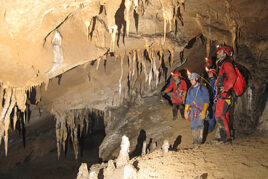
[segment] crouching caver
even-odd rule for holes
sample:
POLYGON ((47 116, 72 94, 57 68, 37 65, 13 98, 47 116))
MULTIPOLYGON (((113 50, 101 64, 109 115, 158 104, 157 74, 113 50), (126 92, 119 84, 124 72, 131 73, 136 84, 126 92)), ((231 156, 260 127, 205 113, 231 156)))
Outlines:
POLYGON ((175 72, 170 74, 172 75, 174 80, 172 81, 167 89, 163 91, 163 94, 167 93, 170 91, 172 91, 172 98, 173 110, 172 108, 173 114, 173 120, 176 120, 178 116, 177 117, 178 109, 179 107, 182 118, 184 118, 184 104, 186 96, 187 90, 187 85, 185 81, 181 78, 181 74, 179 72, 175 72))
POLYGON ((185 118, 191 120, 191 127, 193 138, 193 144, 200 144, 203 142, 203 138, 204 120, 206 117, 207 110, 209 105, 209 94, 207 88, 201 84, 199 82, 198 74, 194 73, 193 73, 188 77, 192 85, 188 90, 186 100, 185 110, 184 115, 185 113, 185 118))

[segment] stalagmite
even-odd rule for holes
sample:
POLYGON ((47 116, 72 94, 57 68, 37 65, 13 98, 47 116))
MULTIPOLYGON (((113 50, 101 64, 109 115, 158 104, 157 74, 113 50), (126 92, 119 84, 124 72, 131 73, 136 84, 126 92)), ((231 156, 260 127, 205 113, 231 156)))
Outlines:
POLYGON ((107 166, 107 167, 104 171, 104 178, 111 178, 113 174, 115 169, 116 169, 114 163, 114 161, 113 160, 109 160, 107 166))
POLYGON ((125 136, 125 134, 122 138, 121 145, 120 144, 121 149, 118 157, 116 161, 116 164, 117 168, 123 166, 127 164, 129 160, 129 151, 130 143, 128 137, 125 136))
POLYGON ((77 179, 88 179, 89 177, 89 173, 88 168, 86 163, 82 163, 80 167, 79 166, 79 171, 77 175, 77 179))
POLYGON ((169 147, 169 143, 168 140, 164 140, 162 147, 163 155, 166 155, 168 152, 169 147))
POLYGON ((89 179, 98 179, 98 176, 96 172, 94 171, 90 171, 89 175, 89 179))
POLYGON ((53 52, 54 57, 53 60, 53 65, 49 72, 47 74, 49 75, 53 73, 55 71, 62 65, 64 60, 63 53, 62 43, 62 39, 61 35, 58 30, 56 30, 54 36, 53 40, 52 38, 53 52))
POLYGON ((142 154, 140 155, 145 155, 146 153, 146 141, 143 141, 142 150, 142 154))

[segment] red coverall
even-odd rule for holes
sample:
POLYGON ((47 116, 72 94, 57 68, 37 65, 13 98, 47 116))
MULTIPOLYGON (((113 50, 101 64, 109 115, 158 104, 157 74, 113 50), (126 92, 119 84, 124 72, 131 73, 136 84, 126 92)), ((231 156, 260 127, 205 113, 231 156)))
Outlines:
POLYGON ((177 111, 179 107, 181 115, 184 119, 184 109, 183 100, 182 100, 184 95, 187 91, 187 86, 186 82, 182 79, 180 79, 180 81, 178 85, 178 88, 175 82, 175 80, 172 81, 167 89, 172 92, 171 97, 172 95, 172 101, 173 107, 172 112, 173 110, 173 118, 176 118, 177 116, 177 111))
POLYGON ((229 122, 229 109, 228 109, 231 103, 231 96, 230 91, 234 85, 237 77, 233 64, 229 61, 224 59, 221 63, 216 84, 218 88, 223 87, 225 92, 218 94, 217 99, 215 114, 216 121, 217 121, 221 140, 225 140, 230 139, 229 122))

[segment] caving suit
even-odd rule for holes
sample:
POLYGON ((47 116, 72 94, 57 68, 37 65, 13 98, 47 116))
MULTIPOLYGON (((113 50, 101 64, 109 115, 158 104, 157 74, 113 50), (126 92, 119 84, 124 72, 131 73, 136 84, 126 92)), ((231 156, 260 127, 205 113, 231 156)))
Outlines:
POLYGON ((189 105, 190 105, 190 107, 188 111, 188 117, 191 121, 191 127, 193 138, 193 143, 196 144, 201 144, 203 141, 203 136, 204 122, 205 121, 200 118, 200 113, 202 112, 204 104, 205 103, 209 104, 209 94, 207 88, 199 83, 196 87, 193 87, 193 86, 189 88, 187 93, 186 104, 189 105))
POLYGON ((171 91, 171 95, 173 107, 172 112, 173 110, 173 118, 177 118, 177 114, 178 108, 179 108, 181 115, 184 119, 184 106, 183 102, 184 95, 186 95, 187 90, 187 86, 186 82, 182 79, 180 79, 177 81, 173 80, 170 84, 167 89, 170 91, 171 91))
POLYGON ((223 141, 227 141, 230 137, 229 122, 229 108, 231 104, 232 100, 231 95, 231 90, 234 85, 237 75, 235 71, 234 67, 231 61, 227 59, 226 59, 219 62, 219 70, 216 85, 218 88, 222 87, 224 88, 224 92, 220 92, 217 96, 217 100, 215 114, 216 121, 218 125, 217 131, 216 134, 216 138, 223 141))

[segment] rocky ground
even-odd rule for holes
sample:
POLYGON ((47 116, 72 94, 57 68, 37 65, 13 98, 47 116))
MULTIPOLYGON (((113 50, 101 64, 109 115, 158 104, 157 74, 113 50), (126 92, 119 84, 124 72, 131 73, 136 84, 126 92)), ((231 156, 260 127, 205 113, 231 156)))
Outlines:
POLYGON ((156 151, 141 158, 138 158, 132 161, 137 163, 138 173, 138 178, 168 178, 172 179, 177 178, 268 178, 268 159, 267 155, 268 143, 268 136, 257 136, 255 137, 247 137, 234 140, 232 144, 216 144, 208 142, 202 145, 192 146, 181 148, 177 151, 171 151, 166 156, 162 156, 162 151, 156 151))
MULTIPOLYGON (((192 139, 189 121, 180 118, 174 122, 172 119, 171 107, 167 101, 162 99, 158 96, 145 98, 143 105, 129 108, 125 114, 125 119, 130 121, 121 128, 115 128, 111 131, 115 132, 115 130, 126 132, 130 138, 131 159, 130 163, 134 165, 138 171, 138 178, 214 178, 266 178, 268 175, 268 159, 267 155, 268 147, 268 136, 255 134, 253 137, 240 136, 230 144, 212 143, 214 133, 209 134, 204 145, 192 145, 192 139), (139 143, 146 139, 149 150, 153 148, 149 146, 151 138, 153 142, 157 142, 157 148, 144 156, 135 156, 140 154, 142 145, 139 143), (162 156, 161 148, 164 138, 169 141, 171 150, 167 155, 162 156), (147 117, 147 120, 142 119, 147 117)), ((75 160, 71 142, 66 153, 62 153, 59 161, 57 157, 55 126, 55 121, 48 116, 38 122, 26 127, 26 147, 24 148, 21 136, 12 132, 9 144, 9 152, 7 157, 4 156, 4 150, 2 146, 1 150, 0 171, 0 178, 76 178, 80 164, 83 162, 87 163, 88 167, 96 167, 100 161, 98 155, 100 145, 103 139, 104 135, 101 131, 94 132, 83 139, 83 152, 80 151, 78 160, 75 160)), ((111 148, 112 158, 117 157, 119 149, 118 145, 113 144, 115 149, 111 148)), ((99 178, 103 177, 100 171, 99 178)), ((117 125, 121 122, 117 120, 117 125)), ((106 137, 111 134, 107 133, 106 137)))

